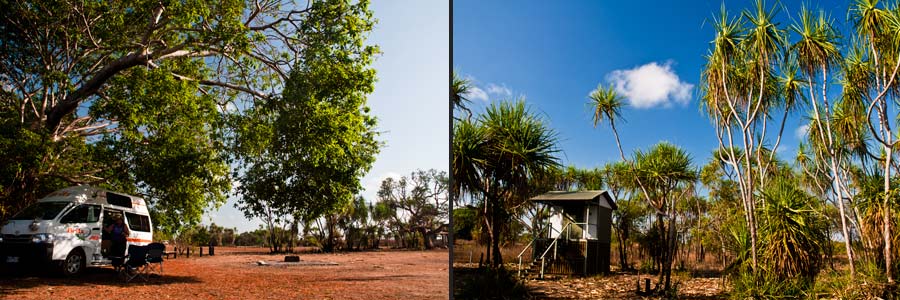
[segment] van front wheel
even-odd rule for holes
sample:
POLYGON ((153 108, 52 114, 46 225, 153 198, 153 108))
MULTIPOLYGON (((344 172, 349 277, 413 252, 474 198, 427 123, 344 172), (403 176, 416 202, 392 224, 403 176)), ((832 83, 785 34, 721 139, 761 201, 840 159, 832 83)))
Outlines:
POLYGON ((74 249, 67 255, 66 259, 62 262, 61 266, 61 273, 66 276, 73 276, 78 274, 83 271, 85 264, 85 256, 80 249, 74 249))

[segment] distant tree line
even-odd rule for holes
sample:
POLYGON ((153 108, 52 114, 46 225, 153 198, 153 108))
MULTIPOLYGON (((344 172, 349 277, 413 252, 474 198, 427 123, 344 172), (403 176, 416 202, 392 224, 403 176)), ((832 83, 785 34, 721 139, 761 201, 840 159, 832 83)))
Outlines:
POLYGON ((157 239, 164 240, 170 239, 185 245, 267 246, 272 252, 293 252, 297 246, 315 247, 324 252, 343 250, 369 250, 383 247, 421 249, 432 249, 438 245, 437 241, 446 237, 440 235, 449 230, 447 186, 448 185, 446 172, 431 169, 414 171, 409 176, 384 178, 375 203, 367 203, 363 197, 356 197, 354 201, 334 212, 312 220, 285 222, 286 226, 270 227, 263 225, 259 229, 239 233, 233 228, 224 228, 213 223, 209 226, 195 225, 184 229, 174 236, 158 233, 157 239))

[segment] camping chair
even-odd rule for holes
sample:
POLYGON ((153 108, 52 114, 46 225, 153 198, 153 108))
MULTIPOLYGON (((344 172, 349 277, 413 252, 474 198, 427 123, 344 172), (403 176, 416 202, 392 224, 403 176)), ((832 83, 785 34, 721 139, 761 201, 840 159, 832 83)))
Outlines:
POLYGON ((116 272, 121 272, 121 270, 124 264, 126 257, 124 256, 109 256, 107 257, 111 260, 111 264, 116 272))
POLYGON ((148 273, 149 267, 147 261, 148 246, 144 246, 130 245, 128 251, 127 260, 120 271, 125 282, 129 282, 138 277, 142 278, 146 281, 148 278, 148 273))
POLYGON ((166 246, 164 244, 156 242, 158 243, 152 243, 147 246, 148 248, 147 262, 149 265, 149 272, 154 272, 161 276, 163 271, 163 254, 164 256, 166 246))

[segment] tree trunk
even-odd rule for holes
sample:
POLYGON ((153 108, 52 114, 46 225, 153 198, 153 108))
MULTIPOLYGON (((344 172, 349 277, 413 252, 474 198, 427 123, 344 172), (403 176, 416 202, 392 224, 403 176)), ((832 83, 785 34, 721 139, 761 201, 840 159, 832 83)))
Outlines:
POLYGON ((487 258, 487 265, 492 266, 494 265, 491 263, 492 259, 491 251, 494 239, 494 233, 492 224, 493 220, 492 213, 493 211, 491 203, 487 201, 487 197, 485 197, 485 202, 484 215, 483 217, 484 225, 482 229, 482 236, 480 240, 484 241, 484 237, 486 232, 487 240, 485 244, 484 243, 485 249, 484 253, 487 258))
POLYGON ((657 229, 659 233, 660 242, 656 247, 656 251, 657 253, 656 257, 658 272, 658 283, 663 284, 666 278, 665 273, 665 267, 667 259, 665 258, 667 251, 668 241, 663 217, 659 216, 657 219, 657 229))
POLYGON ((500 249, 500 236, 501 232, 500 219, 500 212, 499 205, 493 205, 492 222, 493 223, 491 228, 493 233, 491 239, 492 237, 492 245, 493 251, 492 260, 492 264, 495 268, 499 268, 502 264, 502 255, 500 249))
POLYGON ((883 214, 883 235, 884 243, 885 275, 889 283, 893 283, 894 281, 892 274, 892 259, 891 242, 890 209, 891 211, 890 202, 890 167, 892 155, 892 147, 885 146, 886 154, 884 173, 884 185, 885 195, 883 205, 884 205, 883 214))
POLYGON ((834 174, 833 183, 837 197, 840 219, 841 217, 841 227, 844 238, 845 250, 847 253, 851 278, 855 278, 855 267, 851 245, 851 237, 848 231, 846 221, 843 197, 843 190, 839 182, 840 178, 839 173, 840 171, 837 167, 834 156, 832 154, 831 163, 834 174))
POLYGON ((676 218, 674 211, 671 214, 671 218, 665 218, 669 220, 666 222, 668 227, 667 242, 667 247, 665 257, 665 290, 667 294, 671 290, 671 278, 672 266, 674 262, 674 257, 677 249, 676 244, 676 240, 677 236, 675 228, 676 218))
POLYGON ((620 266, 621 270, 626 270, 630 269, 627 262, 627 253, 626 248, 627 238, 627 234, 624 233, 625 230, 617 228, 617 238, 619 246, 618 248, 619 252, 620 266))

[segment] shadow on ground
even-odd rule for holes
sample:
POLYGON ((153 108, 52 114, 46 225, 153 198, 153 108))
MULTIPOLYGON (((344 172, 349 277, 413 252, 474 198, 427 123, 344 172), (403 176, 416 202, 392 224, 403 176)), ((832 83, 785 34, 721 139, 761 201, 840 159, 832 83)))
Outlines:
POLYGON ((456 299, 533 299, 542 295, 540 292, 527 286, 515 277, 514 273, 503 269, 477 268, 461 266, 454 266, 453 271, 453 284, 454 288, 453 292, 456 299))
POLYGON ((193 276, 151 275, 146 281, 137 277, 127 284, 113 268, 87 268, 79 275, 75 277, 66 277, 48 272, 35 269, 0 269, 0 295, 13 295, 17 290, 21 290, 44 287, 58 287, 92 285, 97 286, 116 286, 120 287, 165 285, 183 283, 196 283, 201 282, 193 276))

